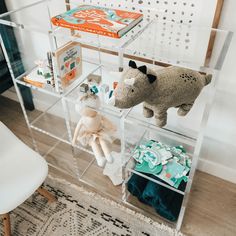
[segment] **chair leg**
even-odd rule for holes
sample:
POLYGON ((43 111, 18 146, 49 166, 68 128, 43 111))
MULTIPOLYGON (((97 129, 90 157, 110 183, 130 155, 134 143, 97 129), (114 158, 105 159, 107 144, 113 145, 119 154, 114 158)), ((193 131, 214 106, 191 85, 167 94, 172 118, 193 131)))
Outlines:
POLYGON ((2 215, 3 219, 4 232, 4 236, 10 236, 11 234, 10 218, 10 217, 9 213, 7 213, 2 215))
POLYGON ((49 202, 53 202, 57 200, 52 194, 45 189, 41 187, 40 186, 37 190, 38 193, 46 198, 49 202))

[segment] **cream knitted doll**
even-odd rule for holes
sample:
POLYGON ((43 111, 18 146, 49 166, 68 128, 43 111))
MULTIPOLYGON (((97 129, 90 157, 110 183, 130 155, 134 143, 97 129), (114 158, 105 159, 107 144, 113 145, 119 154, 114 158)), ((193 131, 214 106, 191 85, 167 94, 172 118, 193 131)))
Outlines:
MULTIPOLYGON (((81 118, 78 123, 75 130, 73 140, 73 146, 78 141, 84 146, 90 145, 93 151, 95 157, 97 161, 98 166, 103 167, 106 161, 111 162, 113 161, 109 147, 109 145, 112 141, 112 136, 116 130, 115 126, 112 122, 95 110, 89 107, 85 106, 80 109, 79 110, 77 106, 76 110, 80 112, 81 118)), ((97 99, 96 95, 84 95, 88 97, 80 99, 80 101, 89 100, 88 102, 89 104, 93 103, 98 104, 96 100, 97 99), (90 99, 94 100, 94 102, 90 99)))

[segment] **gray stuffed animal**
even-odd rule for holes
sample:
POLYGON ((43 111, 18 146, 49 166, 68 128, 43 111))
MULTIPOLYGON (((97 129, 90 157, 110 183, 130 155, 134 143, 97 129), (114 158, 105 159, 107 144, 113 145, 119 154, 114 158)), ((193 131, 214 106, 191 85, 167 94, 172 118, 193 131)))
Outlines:
POLYGON ((148 118, 155 116, 157 126, 162 127, 166 125, 167 119, 167 108, 174 107, 178 108, 178 115, 184 116, 189 112, 202 89, 211 82, 212 75, 203 75, 196 71, 179 67, 175 67, 173 66, 162 69, 154 70, 149 69, 145 66, 137 67, 135 61, 129 61, 129 68, 122 74, 122 78, 115 90, 114 97, 115 95, 115 106, 119 108, 130 108, 144 101, 143 108, 143 115, 148 118))

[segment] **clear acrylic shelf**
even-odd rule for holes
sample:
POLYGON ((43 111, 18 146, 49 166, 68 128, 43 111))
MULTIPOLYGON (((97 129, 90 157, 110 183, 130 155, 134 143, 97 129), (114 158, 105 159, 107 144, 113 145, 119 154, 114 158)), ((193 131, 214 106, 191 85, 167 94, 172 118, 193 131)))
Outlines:
MULTIPOLYGON (((0 25, 5 30, 10 30, 17 37, 18 54, 14 56, 1 36, 0 40, 22 108, 27 124, 34 140, 34 132, 40 140, 39 145, 34 145, 52 166, 65 173, 69 174, 106 195, 124 203, 130 206, 134 206, 136 210, 142 209, 142 213, 157 214, 133 198, 127 192, 126 184, 131 174, 136 174, 147 178, 133 169, 131 154, 136 145, 143 139, 153 139, 171 145, 183 145, 192 159, 192 164, 187 185, 185 191, 180 191, 149 177, 148 179, 184 196, 183 202, 176 227, 180 229, 184 214, 203 139, 205 129, 214 97, 216 83, 232 37, 232 32, 216 29, 195 26, 188 20, 189 24, 159 20, 158 15, 164 15, 155 9, 143 8, 144 20, 120 39, 116 39, 98 35, 58 27, 51 25, 51 17, 64 12, 78 5, 78 1, 72 0, 67 3, 63 0, 41 0, 0 15, 0 25), (102 169, 97 164, 90 147, 84 147, 78 143, 72 147, 72 138, 75 128, 80 116, 75 110, 81 83, 87 83, 89 75, 100 75, 103 83, 113 89, 113 82, 119 82, 119 78, 110 73, 120 69, 126 68, 128 59, 136 60, 138 65, 142 63, 152 67, 160 67, 172 65, 189 68, 205 73, 210 73, 214 76, 211 84, 202 91, 189 114, 185 117, 178 117, 174 108, 168 110, 167 125, 163 128, 157 128, 154 118, 147 119, 142 114, 142 105, 138 105, 130 109, 120 110, 108 104, 105 98, 101 95, 101 106, 95 110, 113 121, 117 127, 115 142, 110 145, 111 149, 121 154, 124 176, 124 182, 122 186, 113 186, 110 180, 102 174, 102 169), (82 43, 82 55, 83 61, 82 75, 62 91, 56 90, 50 87, 39 88, 23 81, 23 77, 32 71, 35 67, 34 61, 38 59, 45 59, 48 51, 53 52, 69 41, 74 41, 82 43), (31 88, 34 101, 40 111, 31 112, 26 110, 19 90, 20 85, 31 88), (47 141, 43 141, 42 135, 45 135, 47 141), (109 68, 110 64, 116 69, 109 68), (102 60, 103 56, 107 60, 102 60)), ((120 4, 121 10, 126 7, 120 4)), ((120 3, 110 3, 116 6, 120 3)), ((82 3, 88 3, 88 0, 82 3)))
POLYGON ((66 28, 58 27, 53 27, 52 32, 52 36, 58 39, 58 45, 62 44, 61 42, 67 41, 70 40, 74 41, 79 42, 85 47, 85 46, 99 50, 103 49, 108 50, 119 53, 124 49, 148 27, 149 23, 145 22, 146 21, 141 21, 138 26, 132 29, 122 37, 118 39, 100 35, 92 34, 94 33, 85 32, 74 30, 73 34, 71 34, 71 30, 66 28))
POLYGON ((70 91, 74 90, 81 82, 82 81, 86 79, 89 75, 93 73, 100 68, 100 65, 85 61, 82 61, 82 73, 79 78, 75 78, 75 80, 67 86, 63 88, 63 92, 62 93, 58 91, 50 85, 46 86, 42 88, 36 86, 26 82, 23 79, 23 77, 30 73, 32 70, 32 69, 25 72, 16 78, 16 83, 32 88, 32 89, 47 93, 48 94, 58 97, 60 97, 66 94, 70 93, 70 91))
POLYGON ((70 29, 54 26, 50 22, 51 17, 62 13, 71 8, 78 6, 78 2, 73 0, 66 4, 64 0, 43 0, 25 6, 21 8, 0 15, 0 23, 11 26, 16 29, 34 32, 40 34, 50 35, 51 39, 50 45, 56 42, 58 48, 62 42, 71 40, 80 42, 88 47, 111 50, 107 53, 117 52, 123 57, 124 52, 126 56, 136 58, 142 60, 147 60, 152 63, 157 62, 172 65, 182 66, 209 73, 213 70, 220 70, 222 66, 224 59, 232 37, 232 32, 218 29, 200 27, 192 24, 180 23, 156 19, 150 19, 150 15, 157 15, 159 11, 152 9, 146 10, 143 12, 149 12, 148 15, 144 15, 144 19, 140 24, 129 31, 126 35, 119 39, 112 38, 84 32, 76 31, 72 34, 70 29))
MULTIPOLYGON (((164 181, 161 181, 153 175, 143 173, 135 170, 136 160, 134 160, 133 156, 135 148, 146 141, 153 140, 157 141, 172 147, 181 145, 185 148, 187 154, 192 161, 194 156, 195 150, 196 140, 173 132, 168 130, 159 128, 151 124, 145 123, 136 123, 129 113, 125 118, 125 124, 124 126, 125 132, 124 136, 125 140, 125 155, 128 160, 125 165, 124 176, 125 179, 122 187, 123 191, 123 199, 126 204, 140 211, 140 209, 146 211, 155 218, 158 218, 172 224, 176 226, 182 222, 182 218, 183 214, 181 213, 184 208, 184 204, 180 209, 178 216, 174 222, 170 222, 170 221, 162 217, 156 212, 154 208, 149 206, 143 202, 138 200, 137 196, 133 195, 128 190, 129 180, 134 176, 137 176, 133 178, 135 179, 139 178, 138 183, 141 184, 141 182, 146 183, 152 183, 152 185, 156 185, 176 193, 180 198, 184 199, 184 195, 188 195, 187 185, 192 183, 192 176, 189 175, 186 185, 178 189, 168 184, 164 181)), ((196 168, 193 163, 192 168, 196 168)), ((141 186, 137 186, 138 189, 141 186)))
POLYGON ((41 0, 18 9, 0 15, 0 23, 11 26, 17 28, 48 34, 50 33, 54 38, 60 38, 58 45, 59 48, 60 44, 60 40, 64 39, 68 41, 71 40, 75 41, 80 42, 85 45, 90 46, 112 50, 119 52, 123 48, 124 48, 146 28, 149 23, 145 18, 135 27, 133 28, 120 39, 113 38, 75 30, 72 34, 70 29, 55 26, 51 24, 51 17, 62 13, 68 10, 78 6, 78 1, 73 0, 67 3, 63 0, 41 0), (36 25, 35 23, 35 19, 40 19, 36 25))
POLYGON ((181 145, 186 149, 186 153, 192 160, 194 151, 195 141, 190 138, 183 136, 179 134, 174 134, 173 132, 162 129, 155 127, 146 125, 141 125, 137 127, 135 123, 130 120, 126 118, 125 121, 125 130, 129 132, 125 132, 126 152, 126 156, 128 157, 128 161, 126 163, 126 171, 134 173, 152 181, 181 194, 184 195, 184 191, 181 191, 165 183, 159 181, 139 172, 134 170, 133 165, 136 162, 133 157, 133 152, 137 146, 146 141, 150 140, 154 140, 173 147, 181 145))
MULTIPOLYGON (((98 76, 102 79, 99 85, 96 85, 98 92, 97 94, 99 97, 101 105, 99 108, 96 108, 97 111, 104 111, 108 113, 112 114, 121 118, 124 113, 128 111, 117 108, 110 104, 109 92, 114 91, 114 83, 118 82, 120 78, 116 76, 116 72, 104 66, 100 66, 99 68, 92 73, 82 79, 70 92, 65 95, 65 100, 70 103, 75 105, 78 103, 78 99, 80 92, 80 85, 84 83, 89 84, 88 78, 93 75, 98 76), (108 86, 109 90, 109 91, 105 93, 101 91, 101 87, 104 85, 108 86)), ((92 87, 91 83, 89 87, 92 87)))
POLYGON ((189 24, 184 24, 158 20, 154 20, 143 30, 141 34, 128 45, 125 50, 125 54, 135 57, 148 60, 152 63, 158 62, 163 64, 180 66, 204 72, 212 73, 213 70, 220 70, 222 66, 226 53, 231 41, 232 36, 232 32, 218 29, 200 27, 189 24))

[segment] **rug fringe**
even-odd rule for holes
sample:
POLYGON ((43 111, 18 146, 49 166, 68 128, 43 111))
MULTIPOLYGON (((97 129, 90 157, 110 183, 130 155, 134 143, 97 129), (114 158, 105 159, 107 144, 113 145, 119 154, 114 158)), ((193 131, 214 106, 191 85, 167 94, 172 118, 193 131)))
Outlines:
POLYGON ((76 190, 80 191, 81 192, 86 195, 90 196, 96 199, 100 200, 126 212, 131 215, 133 215, 143 221, 144 221, 149 224, 152 225, 162 231, 166 231, 174 236, 187 236, 182 233, 162 223, 161 224, 142 214, 128 208, 110 199, 108 199, 104 197, 97 193, 89 191, 83 187, 81 186, 76 185, 69 182, 64 179, 57 177, 51 176, 53 175, 48 174, 48 178, 52 180, 54 180, 61 183, 61 184, 65 184, 68 185, 76 190))

